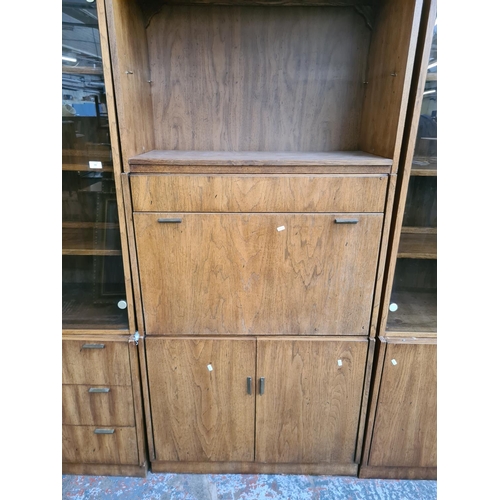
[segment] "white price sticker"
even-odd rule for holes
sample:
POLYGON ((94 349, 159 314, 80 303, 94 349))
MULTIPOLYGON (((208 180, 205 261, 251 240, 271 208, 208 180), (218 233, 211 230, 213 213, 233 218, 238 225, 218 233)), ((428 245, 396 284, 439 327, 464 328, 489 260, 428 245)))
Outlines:
POLYGON ((102 169, 102 162, 98 161, 89 161, 89 168, 94 169, 102 169))

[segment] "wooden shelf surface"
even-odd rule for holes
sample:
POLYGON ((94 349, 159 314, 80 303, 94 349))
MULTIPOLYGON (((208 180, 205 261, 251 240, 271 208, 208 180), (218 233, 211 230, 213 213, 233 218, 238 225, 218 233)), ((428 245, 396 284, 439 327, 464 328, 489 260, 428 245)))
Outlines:
MULTIPOLYGON (((82 285, 63 285, 62 296, 62 325, 63 329, 77 330, 126 330, 128 327, 128 321, 127 310, 122 310, 117 307, 118 297, 108 301, 108 303, 96 299, 93 289, 92 284, 82 285)), ((123 298, 125 298, 125 291, 123 291, 123 298)))
POLYGON ((398 250, 397 258, 426 259, 437 259, 437 233, 402 232, 398 250))
POLYGON ((436 290, 432 290, 424 291, 421 290, 417 291, 393 291, 390 302, 398 305, 398 310, 394 312, 389 311, 386 332, 395 333, 399 332, 409 334, 413 333, 417 335, 422 332, 427 333, 433 333, 437 332, 437 295, 436 290))
POLYGON ((150 166, 279 166, 283 167, 292 166, 355 166, 390 167, 393 163, 391 159, 381 157, 360 151, 310 152, 276 152, 254 151, 237 152, 217 151, 178 151, 154 150, 128 159, 131 167, 150 166))
POLYGON ((426 176, 428 177, 437 176, 437 163, 436 158, 415 158, 414 157, 410 174, 412 176, 426 176))
MULTIPOLYGON (((88 228, 63 226, 62 235, 62 255, 82 255, 105 256, 117 256, 121 255, 121 249, 119 246, 119 238, 112 238, 112 247, 106 246, 105 229, 96 229, 93 227, 88 228)), ((113 231, 118 231, 118 228, 114 228, 113 231)))

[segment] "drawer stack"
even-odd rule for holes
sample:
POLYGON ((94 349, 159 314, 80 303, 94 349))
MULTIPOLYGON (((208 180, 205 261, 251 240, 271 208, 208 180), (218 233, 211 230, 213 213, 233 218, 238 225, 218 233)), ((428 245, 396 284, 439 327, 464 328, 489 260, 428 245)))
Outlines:
POLYGON ((62 418, 63 428, 63 464, 139 465, 138 439, 136 424, 128 341, 115 338, 100 340, 63 340, 62 388, 63 410, 62 418))

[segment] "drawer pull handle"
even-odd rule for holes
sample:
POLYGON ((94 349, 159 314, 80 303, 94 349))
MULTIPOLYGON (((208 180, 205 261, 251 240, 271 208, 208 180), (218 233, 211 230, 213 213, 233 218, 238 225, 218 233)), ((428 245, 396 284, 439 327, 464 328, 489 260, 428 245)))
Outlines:
POLYGON ((161 218, 157 220, 160 223, 181 223, 183 219, 179 218, 161 218))
POLYGON ((101 349, 105 348, 105 344, 85 344, 81 347, 84 349, 101 349))
POLYGON ((247 377, 247 394, 250 395, 252 394, 252 377, 247 377))
POLYGON ((91 393, 108 393, 110 392, 110 388, 89 388, 88 392, 91 393))
POLYGON ((357 224, 359 221, 359 219, 335 219, 335 223, 338 224, 357 224))
POLYGON ((94 434, 114 434, 115 430, 116 429, 114 429, 99 428, 94 430, 94 434))
POLYGON ((262 395, 264 394, 265 386, 265 378, 263 377, 261 377, 259 381, 259 394, 262 395))

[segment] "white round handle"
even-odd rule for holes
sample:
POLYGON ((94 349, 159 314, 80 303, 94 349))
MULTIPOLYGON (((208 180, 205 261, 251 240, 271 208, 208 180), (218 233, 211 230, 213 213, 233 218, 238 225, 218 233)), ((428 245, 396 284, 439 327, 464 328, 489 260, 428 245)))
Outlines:
POLYGON ((122 310, 127 308, 127 302, 124 300, 120 300, 117 304, 118 308, 122 309, 122 310))
POLYGON ((389 310, 392 312, 394 312, 398 310, 398 305, 395 303, 391 303, 389 306, 389 310))

